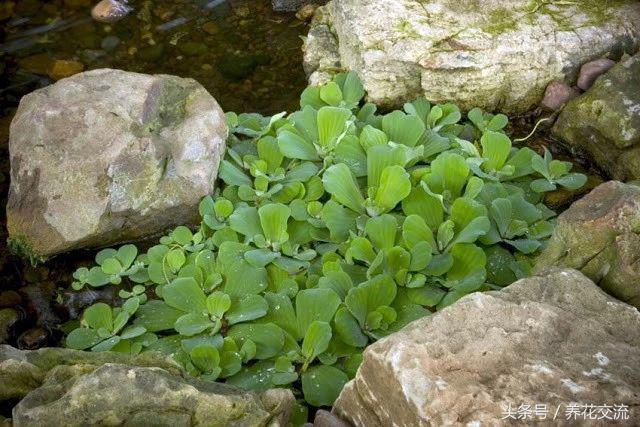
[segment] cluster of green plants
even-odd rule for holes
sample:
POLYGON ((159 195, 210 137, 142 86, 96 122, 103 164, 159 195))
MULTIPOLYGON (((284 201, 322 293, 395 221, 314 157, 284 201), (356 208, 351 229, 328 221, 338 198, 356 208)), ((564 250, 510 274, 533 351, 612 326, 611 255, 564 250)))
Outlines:
POLYGON ((324 86, 307 88, 301 96, 301 109, 289 115, 227 114, 231 134, 218 176, 222 182, 216 194, 200 202, 201 225, 194 231, 184 226, 178 227, 143 254, 132 245, 98 252, 95 267, 76 270, 74 288, 122 284, 120 308, 98 303, 85 310, 80 326, 69 333, 65 343, 71 348, 128 352, 159 351, 172 355, 190 374, 255 390, 290 386, 300 400, 314 406, 330 406, 362 361, 362 351, 369 343, 400 329, 409 322, 443 308, 470 292, 498 289, 529 273, 530 258, 552 233, 554 213, 541 203, 543 194, 560 186, 573 191, 584 184, 586 176, 570 172, 572 164, 552 159, 548 151, 542 156, 528 148, 516 148, 503 130, 508 118, 474 109, 464 119, 455 104, 432 105, 423 98, 406 104, 403 110, 378 115, 375 105, 363 102, 364 90, 355 74, 340 74, 324 86))

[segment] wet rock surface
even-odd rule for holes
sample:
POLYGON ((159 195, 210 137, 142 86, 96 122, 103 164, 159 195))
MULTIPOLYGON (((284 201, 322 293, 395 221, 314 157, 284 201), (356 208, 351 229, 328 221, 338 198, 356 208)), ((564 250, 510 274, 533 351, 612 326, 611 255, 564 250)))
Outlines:
POLYGON ((527 0, 505 2, 495 0, 482 2, 441 0, 426 3, 414 0, 334 0, 318 11, 305 46, 305 67, 313 84, 322 81, 339 68, 355 70, 361 78, 372 102, 386 106, 398 106, 410 99, 423 96, 434 102, 453 102, 467 110, 477 106, 487 110, 514 113, 524 112, 538 105, 548 84, 554 80, 573 81, 583 63, 611 52, 634 51, 640 37, 640 4, 634 1, 622 1, 611 4, 583 1, 558 4, 554 2, 533 3, 527 0))
POLYGON ((187 378, 176 363, 157 354, 147 353, 135 357, 116 353, 94 353, 63 349, 45 348, 35 351, 20 351, 8 346, 0 346, 0 379, 5 386, 0 391, 0 400, 21 399, 13 410, 13 422, 15 426, 36 425, 83 425, 105 423, 111 425, 185 425, 271 426, 286 425, 289 412, 294 401, 292 393, 287 390, 269 390, 261 394, 251 393, 226 385, 187 378))
POLYGON ((610 181, 598 186, 586 196, 575 203, 558 217, 555 230, 545 249, 536 261, 536 268, 540 270, 552 266, 562 266, 578 269, 598 284, 605 291, 619 299, 640 308, 640 187, 615 181, 610 181))
POLYGON ((579 90, 564 83, 558 81, 554 81, 549 84, 545 90, 543 98, 541 102, 541 106, 546 109, 554 111, 558 110, 564 106, 569 101, 577 97, 581 94, 579 90))
POLYGON ((616 64, 616 62, 607 58, 601 58, 582 65, 580 69, 577 81, 577 86, 583 90, 588 90, 593 84, 598 77, 606 72, 616 64))
POLYGON ((48 257, 71 249, 101 246, 143 238, 179 224, 191 224, 196 220, 199 201, 204 196, 211 193, 228 131, 224 114, 213 97, 196 81, 165 75, 154 76, 104 69, 79 74, 24 97, 12 122, 9 148, 11 160, 11 183, 7 212, 9 236, 16 250, 35 258, 48 257))
POLYGON ((619 180, 630 180, 640 178, 640 53, 621 61, 607 72, 596 80, 591 88, 582 95, 568 103, 559 116, 552 130, 553 134, 572 149, 577 154, 584 153, 593 159, 594 163, 613 178, 619 180))
POLYGON ((526 404, 545 404, 554 411, 560 405, 560 416, 555 424, 571 423, 563 417, 567 406, 573 402, 618 402, 629 406, 629 420, 637 420, 640 401, 640 311, 607 295, 585 276, 574 270, 552 269, 533 277, 522 279, 502 290, 468 295, 444 310, 413 322, 402 330, 373 344, 365 350, 364 359, 354 380, 348 383, 335 404, 334 412, 357 426, 384 425, 501 425, 506 408, 526 404))

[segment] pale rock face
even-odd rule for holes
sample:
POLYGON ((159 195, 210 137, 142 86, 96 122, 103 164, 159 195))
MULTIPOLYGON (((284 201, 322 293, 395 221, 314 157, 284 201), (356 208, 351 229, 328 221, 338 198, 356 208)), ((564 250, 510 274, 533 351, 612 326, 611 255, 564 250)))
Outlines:
POLYGON ((561 404, 560 417, 548 425, 563 425, 565 407, 573 402, 615 402, 629 406, 629 420, 637 420, 640 401, 640 311, 608 296, 586 277, 576 270, 552 269, 533 277, 521 280, 502 290, 468 295, 442 311, 415 321, 403 329, 373 344, 365 350, 364 360, 353 380, 347 384, 335 404, 333 413, 357 426, 389 425, 400 426, 426 426, 509 425, 502 420, 509 405, 515 409, 521 404, 544 404, 553 412, 561 404))
POLYGON ((640 38, 640 3, 630 0, 612 4, 585 0, 558 4, 525 0, 440 0, 427 2, 415 0, 333 0, 317 12, 305 45, 305 69, 312 84, 321 83, 341 69, 353 70, 360 76, 369 95, 369 101, 389 107, 396 107, 409 100, 423 95, 432 102, 455 102, 466 111, 477 106, 487 110, 519 113, 533 108, 540 103, 547 85, 554 80, 573 82, 582 64, 611 52, 634 51, 640 38))
POLYGON ((198 201, 212 192, 220 159, 223 154, 228 131, 224 115, 216 101, 202 86, 193 80, 163 75, 154 76, 106 69, 78 74, 25 96, 12 122, 10 139, 11 183, 7 212, 9 234, 14 246, 33 256, 47 257, 70 249, 101 246, 132 240, 159 233, 174 225, 196 222, 198 201))

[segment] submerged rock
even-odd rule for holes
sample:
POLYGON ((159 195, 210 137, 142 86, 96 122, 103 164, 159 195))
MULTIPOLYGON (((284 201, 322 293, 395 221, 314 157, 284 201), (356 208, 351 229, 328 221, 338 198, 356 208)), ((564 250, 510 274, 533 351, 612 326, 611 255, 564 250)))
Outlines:
POLYGON ((586 196, 575 203, 558 217, 555 230, 545 249, 537 259, 536 268, 540 270, 550 266, 561 266, 579 269, 607 292, 619 299, 640 308, 640 187, 615 181, 610 181, 598 186, 586 196))
MULTIPOLYGON (((552 269, 540 275, 520 280, 502 290, 468 295, 446 309, 413 322, 403 329, 373 344, 365 350, 364 359, 354 380, 348 383, 336 402, 333 411, 356 426, 396 425, 402 426, 435 425, 463 426, 476 425, 508 425, 505 414, 521 405, 547 405, 547 422, 553 425, 570 424, 565 414, 571 404, 602 402, 626 405, 628 420, 637 420, 640 414, 640 311, 607 295, 585 276, 574 270, 552 269), (559 406, 557 421, 550 421, 559 406)), ((531 413, 532 419, 522 422, 533 424, 537 416, 531 413)))
POLYGON ((129 5, 127 0, 100 0, 92 9, 91 14, 94 20, 99 22, 110 23, 116 22, 127 16, 133 9, 129 5))
POLYGON ((3 385, 0 391, 0 400, 22 399, 13 409, 14 426, 41 425, 151 425, 184 426, 199 425, 244 426, 286 425, 294 399, 290 390, 269 390, 261 394, 245 391, 227 385, 188 378, 174 362, 157 354, 147 353, 137 356, 114 353, 96 353, 50 348, 33 351, 20 351, 8 346, 0 346, 0 379, 3 385))
POLYGON ((101 69, 78 74, 23 97, 12 124, 10 140, 11 182, 7 213, 7 223, 11 244, 17 251, 35 258, 47 257, 75 248, 104 246, 157 234, 177 224, 191 224, 197 221, 199 200, 212 192, 228 130, 224 115, 215 99, 196 81, 165 75, 147 75, 108 69, 101 69))
POLYGON ((320 5, 324 4, 328 1, 326 0, 272 0, 272 4, 273 10, 278 11, 287 11, 291 12, 296 11, 308 4, 313 4, 320 5))
POLYGON ((395 107, 415 97, 423 96, 434 102, 453 101, 466 110, 476 106, 489 110, 517 113, 531 109, 539 104, 547 85, 553 80, 574 81, 581 64, 612 51, 635 51, 640 38, 640 3, 632 0, 623 0, 613 3, 587 1, 565 2, 532 2, 528 0, 492 0, 479 2, 474 0, 439 0, 427 2, 415 0, 334 0, 317 12, 305 45, 305 67, 312 83, 318 83, 342 68, 356 71, 363 81, 371 102, 395 107))
POLYGON ((640 53, 623 60, 597 79, 589 90, 566 105, 552 129, 553 134, 570 146, 573 151, 580 154, 585 153, 601 168, 613 178, 622 181, 640 178, 640 53))

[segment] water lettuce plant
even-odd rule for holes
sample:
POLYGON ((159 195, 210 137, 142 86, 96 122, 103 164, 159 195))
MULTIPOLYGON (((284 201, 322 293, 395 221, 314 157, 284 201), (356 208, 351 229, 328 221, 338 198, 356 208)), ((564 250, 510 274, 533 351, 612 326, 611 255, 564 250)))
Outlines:
POLYGON ((399 329, 413 320, 443 308, 471 292, 498 289, 529 273, 529 258, 542 248, 553 229, 554 213, 542 203, 544 193, 562 187, 573 190, 585 184, 586 176, 570 172, 571 164, 554 160, 547 151, 542 156, 527 147, 514 147, 504 130, 509 120, 503 115, 491 115, 474 108, 464 118, 455 104, 432 105, 422 98, 405 104, 403 109, 379 115, 375 105, 363 102, 364 90, 355 74, 340 74, 324 86, 307 88, 301 96, 301 109, 288 115, 227 114, 231 133, 219 173, 221 182, 216 193, 200 202, 201 225, 196 228, 178 227, 143 254, 133 244, 98 252, 95 267, 78 269, 73 288, 121 285, 122 306, 113 308, 101 302, 88 308, 65 342, 69 348, 128 352, 159 351, 172 355, 190 374, 255 390, 291 386, 300 400, 314 406, 331 406, 343 386, 355 373, 366 345, 399 329))

